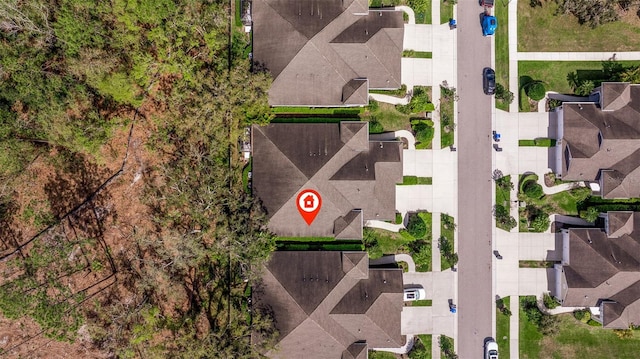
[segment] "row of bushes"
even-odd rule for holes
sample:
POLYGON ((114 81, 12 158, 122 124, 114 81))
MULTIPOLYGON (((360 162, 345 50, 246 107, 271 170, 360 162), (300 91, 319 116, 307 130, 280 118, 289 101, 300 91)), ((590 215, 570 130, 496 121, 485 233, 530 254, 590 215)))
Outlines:
POLYGON ((276 246, 278 250, 291 251, 311 251, 315 250, 336 251, 362 251, 365 249, 363 244, 359 241, 339 242, 337 241, 333 243, 324 243, 320 242, 316 243, 283 242, 277 242, 276 246))

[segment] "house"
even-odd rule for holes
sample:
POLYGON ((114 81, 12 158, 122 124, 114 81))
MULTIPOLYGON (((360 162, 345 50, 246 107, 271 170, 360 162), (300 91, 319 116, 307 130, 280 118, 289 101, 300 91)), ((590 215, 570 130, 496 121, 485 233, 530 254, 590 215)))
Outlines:
POLYGON ((563 180, 576 181, 590 181, 597 194, 605 198, 625 198, 640 197, 640 85, 621 83, 605 82, 591 95, 595 102, 564 103, 558 115, 559 144, 556 155, 561 167, 557 173, 563 180))
POLYGON ((316 1, 294 0, 253 0, 252 5, 253 35, 253 53, 254 67, 265 68, 273 75, 273 82, 269 92, 269 103, 273 106, 355 106, 368 105, 368 89, 396 89, 401 87, 401 59, 403 48, 404 24, 402 11, 391 9, 368 10, 368 0, 330 0, 316 1))
POLYGON ((354 122, 344 121, 339 123, 275 123, 264 127, 254 126, 252 133, 253 160, 252 176, 254 195, 260 199, 269 219, 269 230, 282 237, 334 237, 338 239, 362 239, 362 228, 365 221, 373 219, 382 220, 395 220, 395 186, 402 181, 402 143, 398 141, 369 141, 368 122, 354 122), (314 219, 310 224, 301 216, 300 211, 316 206, 311 195, 302 198, 299 204, 298 195, 305 196, 304 191, 317 193, 320 206, 314 219))
MULTIPOLYGON (((406 340, 401 334, 401 313, 403 306, 402 269, 379 269, 369 268, 368 255, 364 252, 315 251, 276 251, 264 269, 261 282, 253 288, 252 295, 253 310, 271 314, 279 334, 277 347, 265 354, 271 358, 298 358, 329 359, 352 358, 366 359, 368 348, 400 348, 406 340)), ((251 339, 254 343, 259 340, 255 332, 251 339)))
POLYGON ((555 264, 555 287, 552 293, 566 307, 591 308, 592 318, 602 323, 604 328, 619 329, 627 329, 632 325, 640 325, 640 212, 609 212, 604 215, 604 228, 586 228, 563 230, 563 255, 561 264, 555 264))

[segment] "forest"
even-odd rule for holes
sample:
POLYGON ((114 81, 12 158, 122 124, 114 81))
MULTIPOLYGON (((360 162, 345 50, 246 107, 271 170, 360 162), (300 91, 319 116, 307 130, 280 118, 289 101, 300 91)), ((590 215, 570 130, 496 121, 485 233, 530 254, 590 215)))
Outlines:
POLYGON ((133 358, 252 358, 273 345, 276 335, 268 314, 250 311, 250 285, 275 246, 273 236, 267 232, 264 212, 242 185, 243 162, 237 144, 248 125, 269 123, 271 116, 267 100, 270 75, 252 69, 248 56, 250 39, 233 20, 235 2, 212 0, 5 0, 0 2, 0 260, 0 353, 16 357, 51 357, 52 353, 69 358, 110 357, 133 358))

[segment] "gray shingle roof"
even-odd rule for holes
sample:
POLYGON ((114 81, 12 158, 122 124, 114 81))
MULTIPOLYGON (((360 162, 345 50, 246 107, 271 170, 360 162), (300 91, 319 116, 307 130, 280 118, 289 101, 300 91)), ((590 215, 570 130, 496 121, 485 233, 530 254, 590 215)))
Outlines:
POLYGON ((603 83, 600 89, 602 109, 595 103, 567 103, 563 105, 562 178, 569 180, 581 180, 596 181, 602 179, 602 197, 607 198, 624 198, 640 196, 640 125, 640 85, 633 85, 626 83, 603 83))
POLYGON ((315 236, 325 237, 336 236, 351 237, 358 233, 361 240, 361 223, 369 219, 390 220, 395 219, 395 184, 402 181, 402 145, 399 141, 379 142, 369 142, 367 122, 342 122, 319 124, 293 123, 272 124, 265 127, 253 127, 253 187, 256 195, 262 202, 269 217, 269 228, 278 235, 288 237, 315 236), (307 188, 317 190, 322 198, 322 206, 312 225, 307 225, 298 212, 296 199, 299 192, 307 188), (361 216, 357 221, 351 212, 356 209, 360 210, 361 216), (340 217, 349 219, 344 223, 336 222, 340 217))
POLYGON ((368 255, 363 252, 329 252, 325 251, 303 252, 274 252, 262 277, 262 283, 253 290, 253 306, 258 310, 270 310, 274 317, 277 330, 280 334, 278 346, 266 355, 273 358, 346 358, 361 358, 362 352, 366 353, 367 344, 371 347, 400 347, 405 343, 400 331, 400 317, 403 304, 402 298, 403 286, 401 269, 368 269, 368 255))
POLYGON ((563 266, 564 275, 568 288, 563 302, 563 306, 591 307, 599 305, 601 300, 609 300, 616 303, 605 303, 603 318, 605 327, 611 328, 628 327, 631 322, 640 324, 640 212, 608 212, 608 233, 598 228, 569 229, 569 263, 563 266))
POLYGON ((368 88, 399 88, 401 84, 400 70, 404 25, 402 12, 391 10, 368 10, 368 2, 364 0, 330 0, 320 1, 288 0, 254 0, 252 4, 253 20, 253 60, 269 69, 274 78, 269 94, 270 105, 335 106, 362 105, 368 104, 368 88), (352 81, 357 81, 358 85, 354 87, 352 81))

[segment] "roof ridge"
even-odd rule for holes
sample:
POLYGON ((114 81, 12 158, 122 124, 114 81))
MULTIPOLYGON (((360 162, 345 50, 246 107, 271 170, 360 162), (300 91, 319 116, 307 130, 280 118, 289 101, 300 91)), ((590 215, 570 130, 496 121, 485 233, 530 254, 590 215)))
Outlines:
POLYGON ((387 68, 387 67, 379 58, 369 45, 370 40, 371 41, 378 36, 383 36, 378 34, 383 33, 384 33, 385 37, 402 53, 402 49, 399 49, 396 45, 392 38, 389 36, 388 31, 387 33, 388 28, 382 28, 378 31, 364 44, 367 48, 372 53, 376 60, 385 70, 389 75, 400 83, 401 83, 401 79, 395 79, 392 72, 387 68))

